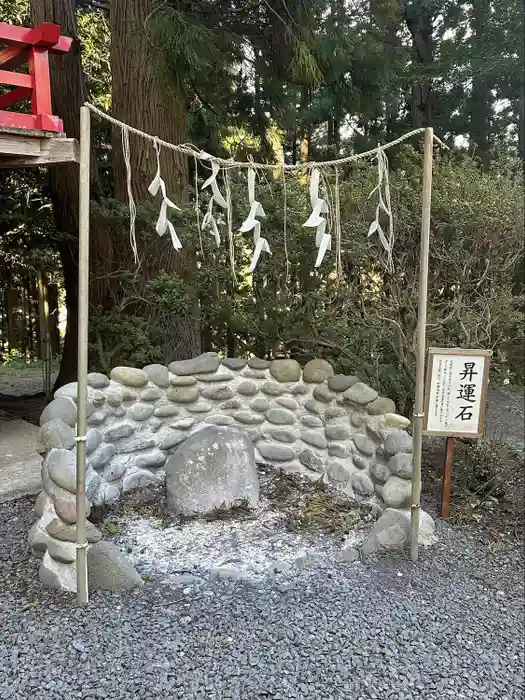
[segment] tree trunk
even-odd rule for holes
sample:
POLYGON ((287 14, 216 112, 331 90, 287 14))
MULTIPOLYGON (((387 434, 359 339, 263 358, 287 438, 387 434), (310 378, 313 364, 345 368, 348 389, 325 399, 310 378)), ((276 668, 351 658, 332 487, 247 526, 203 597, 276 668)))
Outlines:
MULTIPOLYGON (((126 2, 112 2, 110 10, 112 84, 112 112, 117 119, 174 144, 187 143, 187 117, 185 97, 170 87, 168 77, 162 74, 163 55, 152 30, 154 11, 159 5, 152 0, 126 0, 126 2)), ((198 298, 194 298, 189 309, 179 309, 168 314, 157 313, 148 306, 142 312, 145 321, 151 324, 159 336, 165 362, 192 357, 201 351, 198 298)), ((184 233, 180 231, 183 250, 176 253, 167 234, 160 240, 155 234, 150 241, 138 240, 141 265, 136 274, 138 287, 143 291, 148 282, 163 272, 183 279, 188 285, 193 282, 196 269, 196 260, 188 241, 184 242, 184 233)), ((151 142, 130 135, 131 169, 134 195, 137 202, 154 203, 147 189, 156 171, 155 150, 151 142)), ((188 165, 186 156, 164 149, 161 153, 161 173, 166 184, 168 196, 180 205, 187 201, 188 183, 188 165)), ((106 267, 108 272, 123 268, 132 271, 136 269, 129 243, 129 233, 123 231, 121 240, 107 240, 106 267)), ((122 154, 120 129, 116 128, 113 137, 113 160, 116 198, 128 203, 125 163, 122 154)), ((107 279, 98 293, 103 299, 113 280, 107 279)), ((113 299, 119 294, 119 289, 113 289, 111 295, 113 299)), ((157 197, 154 206, 161 206, 157 197)))
POLYGON ((432 125, 432 80, 431 71, 434 61, 433 12, 432 7, 425 7, 419 3, 414 6, 405 8, 404 17, 412 38, 412 59, 414 68, 419 74, 413 82, 411 92, 410 105, 413 125, 418 128, 432 125))
MULTIPOLYGON (((64 164, 49 169, 49 185, 55 223, 58 232, 67 235, 68 241, 60 243, 58 247, 63 271, 66 296, 67 319, 64 346, 60 369, 53 391, 66 383, 76 381, 77 367, 78 268, 78 204, 79 170, 77 164, 64 164)), ((68 137, 79 138, 80 132, 79 115, 80 107, 88 97, 81 62, 81 47, 77 36, 74 1, 70 0, 31 0, 32 21, 34 25, 43 22, 52 22, 60 25, 63 35, 72 36, 74 40, 69 53, 58 55, 50 55, 51 88, 53 110, 63 121, 65 131, 68 137)), ((96 178, 96 170, 92 167, 92 178, 96 178)))
POLYGON ((488 41, 486 34, 490 27, 490 0, 474 0, 472 7, 472 27, 474 34, 472 46, 477 67, 472 78, 472 89, 468 107, 469 113, 469 134, 472 145, 476 147, 475 154, 484 166, 488 164, 490 142, 491 120, 493 109, 492 81, 487 78, 487 69, 482 65, 485 46, 488 41))
POLYGON ((309 161, 310 126, 308 120, 308 112, 310 105, 310 88, 307 86, 302 86, 301 90, 300 109, 301 131, 299 150, 300 162, 303 163, 309 161))

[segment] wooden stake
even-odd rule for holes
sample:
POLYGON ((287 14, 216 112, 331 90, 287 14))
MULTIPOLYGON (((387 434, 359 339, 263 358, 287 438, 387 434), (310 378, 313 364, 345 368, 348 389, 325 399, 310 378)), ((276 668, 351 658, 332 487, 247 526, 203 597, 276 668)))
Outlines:
POLYGON ((90 173, 90 110, 82 105, 80 109, 80 169, 79 192, 79 269, 78 298, 79 302, 78 319, 77 429, 76 462, 76 555, 77 601, 81 606, 87 604, 89 595, 88 590, 87 561, 85 485, 86 457, 87 401, 88 346, 89 288, 89 227, 90 173))
POLYGON ((51 353, 49 327, 49 308, 47 296, 47 285, 44 280, 44 276, 41 270, 37 270, 37 277, 38 299, 39 312, 40 340, 41 357, 43 365, 43 389, 48 401, 51 394, 51 353))
POLYGON ((420 523, 421 469, 422 451, 425 371, 427 302, 428 292, 428 277, 432 178, 433 154, 433 129, 428 127, 424 134, 422 213, 420 253, 419 290, 417 338, 415 402, 413 429, 413 467, 411 497, 411 560, 416 563, 418 559, 419 529, 420 523))
POLYGON ((446 443, 445 458, 443 478, 440 517, 448 518, 450 514, 450 505, 452 489, 452 475, 454 446, 454 437, 446 437, 446 443))

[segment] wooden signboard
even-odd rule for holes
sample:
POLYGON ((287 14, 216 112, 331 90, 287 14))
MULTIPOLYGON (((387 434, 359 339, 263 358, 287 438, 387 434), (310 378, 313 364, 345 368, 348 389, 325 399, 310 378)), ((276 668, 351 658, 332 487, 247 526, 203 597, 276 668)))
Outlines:
POLYGON ((488 350, 470 350, 458 348, 447 349, 429 348, 425 396, 424 435, 432 436, 481 438, 483 433, 488 384, 490 359, 492 352, 488 350))
POLYGON ((425 393, 423 434, 429 436, 443 436, 447 438, 446 443, 440 515, 447 518, 450 513, 450 504, 452 489, 452 464, 455 437, 479 438, 483 436, 491 351, 480 350, 429 348, 425 393))

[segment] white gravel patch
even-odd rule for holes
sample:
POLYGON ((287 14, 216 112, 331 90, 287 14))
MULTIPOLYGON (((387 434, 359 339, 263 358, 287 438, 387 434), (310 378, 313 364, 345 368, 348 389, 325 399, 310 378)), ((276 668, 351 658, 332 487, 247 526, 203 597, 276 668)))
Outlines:
POLYGON ((180 525, 163 526, 162 520, 154 517, 116 520, 123 531, 114 541, 125 552, 141 574, 159 578, 165 582, 178 582, 186 573, 201 577, 242 578, 256 581, 286 571, 295 565, 304 565, 308 558, 332 560, 336 557, 339 547, 334 538, 318 533, 314 536, 287 531, 282 512, 272 509, 269 501, 263 500, 251 519, 199 520, 190 520, 180 525))

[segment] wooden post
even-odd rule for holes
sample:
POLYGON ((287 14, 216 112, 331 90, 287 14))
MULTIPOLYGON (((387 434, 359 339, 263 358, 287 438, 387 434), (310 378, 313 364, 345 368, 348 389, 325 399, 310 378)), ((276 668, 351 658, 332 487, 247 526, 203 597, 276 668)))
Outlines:
POLYGON ((411 560, 416 563, 418 559, 419 530, 420 522, 421 471, 424 406, 425 364, 426 346, 426 329, 430 232, 431 197, 433 157, 433 129, 429 126, 424 133, 423 178, 422 211, 420 253, 419 290, 417 337, 415 402, 413 428, 413 467, 411 497, 411 560))
POLYGON ((48 401, 51 394, 51 355, 49 325, 49 308, 47 296, 47 286, 42 271, 38 270, 37 275, 38 297, 40 328, 40 352, 43 365, 43 389, 48 401))
POLYGON ((80 111, 80 169, 79 192, 79 272, 78 295, 79 302, 78 319, 77 431, 76 468, 76 554, 77 602, 81 605, 87 604, 89 596, 88 589, 87 560, 85 485, 86 457, 87 401, 88 346, 89 290, 89 220, 90 178, 90 113, 87 107, 81 106, 80 111))
POLYGON ((442 493, 440 513, 440 517, 448 518, 450 513, 450 505, 452 489, 452 472, 454 448, 454 437, 447 437, 446 441, 445 458, 442 489, 442 493))

